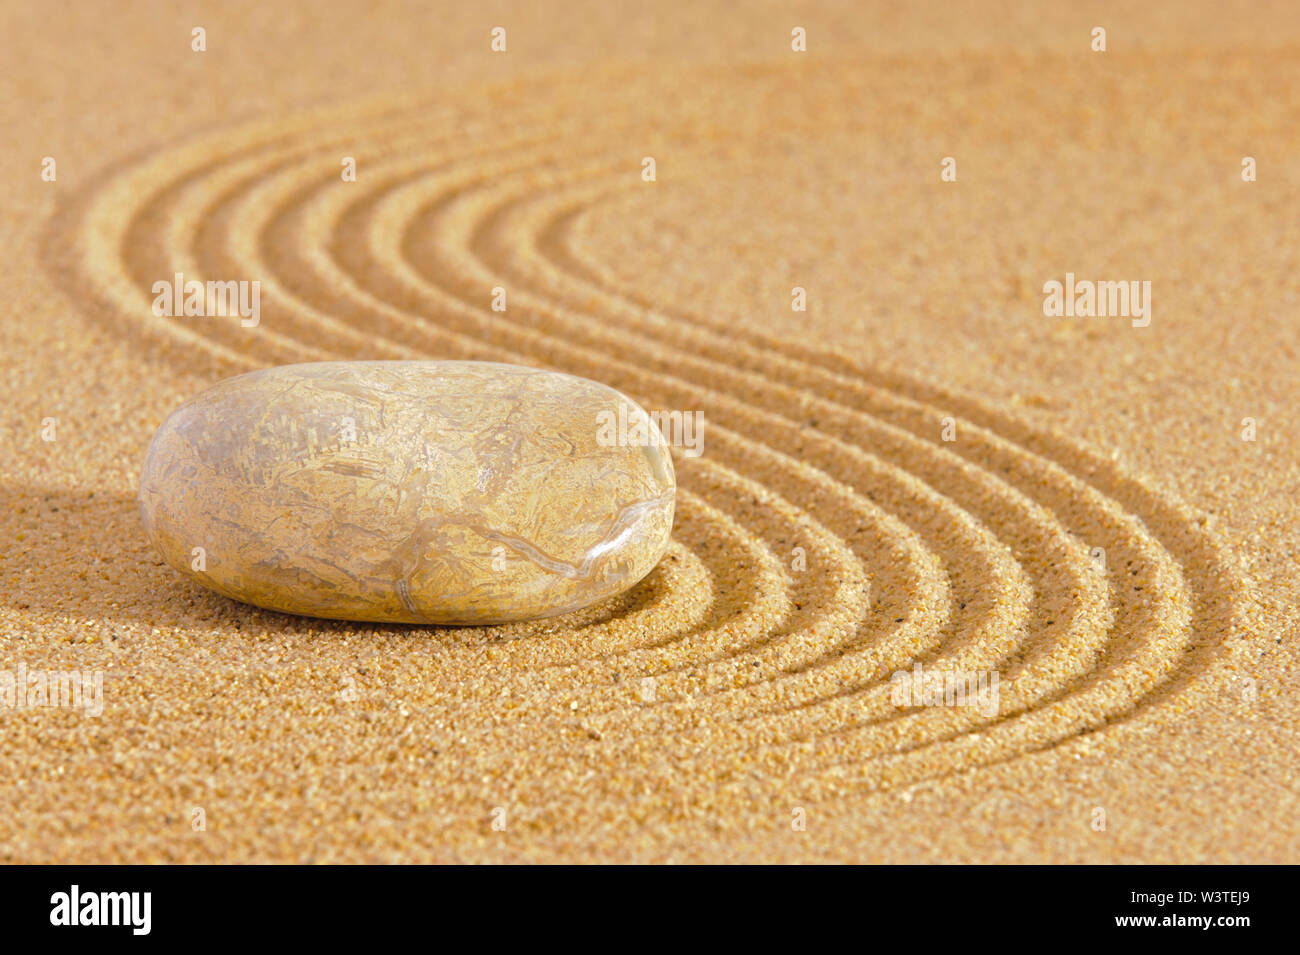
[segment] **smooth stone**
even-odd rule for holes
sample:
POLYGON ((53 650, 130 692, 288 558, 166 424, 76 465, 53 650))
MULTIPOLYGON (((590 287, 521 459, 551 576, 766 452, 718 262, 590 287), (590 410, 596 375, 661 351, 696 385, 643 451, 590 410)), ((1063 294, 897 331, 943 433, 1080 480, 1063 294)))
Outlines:
POLYGON ((441 624, 492 624, 562 614, 624 592, 649 573, 666 551, 674 514, 675 476, 668 448, 653 423, 649 442, 614 444, 599 426, 624 403, 631 421, 646 412, 619 391, 587 379, 520 366, 462 361, 360 361, 287 365, 229 378, 186 402, 166 419, 152 440, 140 480, 139 507, 149 536, 168 565, 212 590, 246 603, 296 614, 349 620, 441 624))

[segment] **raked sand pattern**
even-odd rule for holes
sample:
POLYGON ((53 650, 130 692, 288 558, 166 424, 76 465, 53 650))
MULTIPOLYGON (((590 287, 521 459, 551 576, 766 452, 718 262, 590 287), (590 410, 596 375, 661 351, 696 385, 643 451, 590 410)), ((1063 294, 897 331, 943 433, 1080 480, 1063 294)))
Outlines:
MULTIPOLYGON (((130 487, 62 483, 21 468, 3 529, 25 547, 4 562, 6 659, 105 669, 105 715, 96 721, 50 710, 8 713, 7 762, 27 774, 0 797, 0 843, 11 860, 853 859, 1088 860, 1295 859, 1295 706, 1282 689, 1295 663, 1260 661, 1258 647, 1278 645, 1280 596, 1260 593, 1245 555, 1203 502, 1051 419, 1060 400, 985 393, 953 357, 913 368, 860 330, 876 302, 858 288, 859 315, 814 314, 808 334, 789 308, 791 285, 825 302, 818 269, 896 270, 922 247, 929 262, 987 255, 974 223, 994 231, 1038 202, 1045 231, 1061 211, 1047 172, 974 219, 951 190, 978 190, 985 155, 1015 167, 1048 145, 1016 129, 1033 111, 1111 109, 1117 127, 1139 132, 1156 103, 1177 112, 1181 87, 1133 90, 1083 64, 1052 88, 1033 86, 1044 60, 1007 53, 956 57, 937 94, 920 57, 882 65, 837 58, 650 69, 617 63, 281 112, 140 148, 63 191, 39 234, 39 263, 149 389, 161 378, 197 382, 282 363, 339 359, 471 359, 532 365, 603 381, 650 408, 699 411, 705 423, 702 456, 673 455, 679 483, 673 542, 665 562, 626 596, 553 621, 463 630, 348 624, 289 617, 223 601, 172 574, 143 541, 130 487), (187 280, 258 280, 260 320, 154 315, 152 285, 180 273, 187 280), (915 667, 999 675, 997 708, 897 705, 890 676, 915 667), (748 256, 744 226, 770 244, 811 202, 838 242, 811 240, 746 295, 725 261, 748 256), (58 592, 81 593, 123 637, 62 647, 44 636, 68 624, 58 592), (1179 794, 1219 785, 1225 772, 1242 802, 1213 808, 1141 788, 1163 774, 1179 794), (836 205, 834 181, 860 174, 894 179, 852 214, 836 205), (1246 733, 1276 761, 1187 761, 1246 733), (937 146, 949 120, 978 115, 957 146, 937 146), (770 315, 749 322, 714 307, 713 294, 770 315), (939 157, 958 152, 959 182, 939 182, 939 157), (909 245, 922 219, 941 248, 909 245), (98 555, 69 580, 69 553, 98 555), (340 180, 341 157, 356 157, 356 182, 340 180), (1039 102, 999 113, 1024 88, 1039 102), (656 156, 656 181, 643 180, 641 157, 656 156), (846 341, 819 336, 838 320, 846 341)), ((1052 327, 1051 350, 1086 353, 1091 340, 1154 333, 1182 319, 1168 290, 1148 330, 1117 319, 1044 319, 1037 287, 1069 269, 1069 222, 1046 272, 1006 264, 1020 312, 1052 327)), ((1203 122, 1295 146, 1278 102, 1203 122)), ((1104 201, 1094 223, 1121 247, 1101 263, 1117 279, 1162 274, 1160 262, 1124 252, 1123 230, 1104 201)), ((1287 58, 1260 53, 1254 74, 1228 52, 1191 67, 1267 88, 1287 58)), ((1104 156, 1124 134, 1087 124, 1063 153, 1104 156)), ((1193 167, 1149 174, 1201 204, 1193 167)), ((1142 166, 1121 150, 1110 173, 1121 191, 1142 166)), ((960 318, 930 315, 934 350, 960 318)), ((1006 256, 1024 239, 1011 225, 1006 256)))

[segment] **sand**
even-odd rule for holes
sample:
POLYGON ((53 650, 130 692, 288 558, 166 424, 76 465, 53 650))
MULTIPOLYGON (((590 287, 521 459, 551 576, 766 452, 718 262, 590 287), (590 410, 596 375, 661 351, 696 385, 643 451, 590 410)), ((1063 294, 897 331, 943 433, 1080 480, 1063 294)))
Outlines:
POLYGON ((0 670, 99 672, 103 707, 0 707, 0 860, 25 862, 658 861, 1289 862, 1300 856, 1296 784, 1300 450, 1296 444, 1297 282, 1300 23, 1284 4, 842 4, 453 4, 339 3, 295 13, 271 4, 68 6, 6 2, 5 14, 0 441, 0 670), (674 455, 682 493, 669 556, 627 595, 564 618, 496 628, 423 628, 316 621, 240 606, 164 567, 145 539, 134 500, 145 447, 168 410, 218 377, 272 364, 336 358, 467 358, 524 363, 600 379, 650 407, 703 414, 703 455, 674 455), (261 322, 153 315, 153 282, 185 278, 260 281, 261 322), (1044 282, 1150 281, 1150 322, 1043 315, 1044 282), (998 708, 896 705, 890 675, 917 666, 999 676, 998 708), (491 52, 492 27, 507 28, 507 52, 491 52), (793 27, 806 27, 807 52, 791 51, 793 27))

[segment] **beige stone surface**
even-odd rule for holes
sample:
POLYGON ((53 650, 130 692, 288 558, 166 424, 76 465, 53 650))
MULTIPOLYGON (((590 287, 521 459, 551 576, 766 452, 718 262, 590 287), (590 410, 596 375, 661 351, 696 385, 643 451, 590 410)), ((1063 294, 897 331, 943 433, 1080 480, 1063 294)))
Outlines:
POLYGON ((184 403, 158 429, 143 467, 139 495, 144 529, 169 565, 219 593, 272 610, 336 619, 405 623, 494 624, 569 613, 621 593, 644 577, 662 557, 669 541, 675 497, 673 465, 664 439, 644 410, 616 390, 573 376, 496 362, 322 362, 283 366, 229 378, 184 403), (639 420, 640 430, 604 425, 639 420))
POLYGON ((0 713, 0 858, 17 861, 766 860, 1106 862, 1294 862, 1300 855, 1299 440, 1300 248, 1300 25, 1293 2, 806 2, 235 3, 4 3, 0 229, 0 487, 0 666, 101 671, 103 715, 37 707, 0 713), (495 627, 439 628, 313 620, 234 603, 166 568, 141 525, 135 497, 147 443, 172 409, 224 376, 296 361, 469 358, 544 367, 608 383, 648 409, 701 410, 710 426, 703 456, 674 455, 679 497, 668 554, 624 594, 564 616, 495 627), (151 285, 180 271, 192 279, 261 281, 261 322, 154 316, 151 285), (1069 272, 1086 279, 1152 281, 1153 320, 1047 318, 1041 288, 1069 272), (890 674, 921 665, 999 672, 999 711, 893 705, 890 674), (509 52, 491 53, 490 28, 505 25, 509 52), (790 50, 794 26, 807 28, 807 53, 790 50), (207 28, 208 53, 189 48, 196 25, 207 28), (44 156, 58 160, 57 182, 39 179, 44 156), (1089 49, 1096 25, 1107 28, 1107 52, 1089 49), (807 289, 808 311, 791 311, 794 286, 807 289), (340 180, 343 158, 357 159, 357 181, 340 180))

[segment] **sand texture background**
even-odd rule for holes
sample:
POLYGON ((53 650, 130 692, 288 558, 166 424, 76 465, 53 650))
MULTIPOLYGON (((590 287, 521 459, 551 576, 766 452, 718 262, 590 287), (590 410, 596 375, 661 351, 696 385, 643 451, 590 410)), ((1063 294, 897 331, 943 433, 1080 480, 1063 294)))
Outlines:
POLYGON ((0 668, 103 671, 103 715, 62 708, 0 708, 0 859, 7 861, 1297 861, 1297 615, 1300 557, 1297 360, 1300 356, 1300 18, 1293 3, 474 3, 6 3, 0 4, 3 40, 0 371, 0 668), (702 457, 676 456, 679 513, 668 558, 627 595, 564 618, 497 628, 440 629, 317 621, 258 610, 207 592, 164 566, 143 535, 134 497, 148 439, 172 407, 221 376, 282 362, 358 357, 483 359, 538 365, 605 381, 653 409, 699 410, 706 419, 702 457), (151 286, 174 275, 261 282, 261 322, 153 316, 151 286), (888 678, 918 663, 999 673, 999 711, 892 705, 888 678), (1045 317, 1042 286, 1069 271, 1082 279, 1151 281, 1151 319, 1045 317), (507 29, 507 52, 490 51, 492 27, 507 29), (1107 28, 1107 51, 1090 50, 1092 27, 1107 28), (491 311, 492 288, 508 290, 507 312, 491 311), (807 52, 791 51, 793 27, 807 29, 807 52), (357 182, 341 181, 342 158, 356 158, 357 182))

